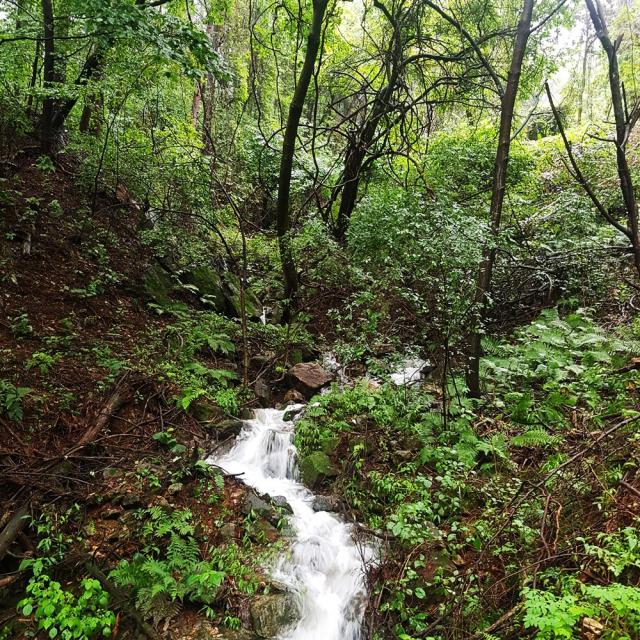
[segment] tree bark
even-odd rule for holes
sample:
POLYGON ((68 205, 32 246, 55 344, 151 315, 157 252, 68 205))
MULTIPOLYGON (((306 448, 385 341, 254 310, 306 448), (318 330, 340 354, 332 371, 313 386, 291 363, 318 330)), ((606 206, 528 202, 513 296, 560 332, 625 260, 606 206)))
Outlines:
POLYGON ((283 321, 287 322, 298 291, 298 276, 291 245, 290 231, 291 227, 290 194, 292 173, 296 142, 299 125, 304 105, 320 46, 322 26, 329 0, 313 0, 313 16, 303 64, 289 108, 283 142, 278 182, 278 190, 276 214, 276 226, 285 287, 286 306, 283 321))
MULTIPOLYGON (((43 66, 43 85, 46 90, 52 89, 55 84, 56 76, 54 17, 52 0, 42 0, 43 34, 43 49, 44 53, 43 66)), ((46 96, 43 101, 43 107, 40 126, 40 143, 42 152, 48 154, 52 152, 53 148, 53 118, 55 110, 55 99, 51 96, 46 96)))
MULTIPOLYGON (((635 194, 631 173, 626 155, 626 147, 631 130, 637 118, 637 114, 630 115, 627 111, 625 102, 624 89, 621 82, 617 54, 617 45, 612 42, 609 35, 604 13, 599 0, 585 0, 597 36, 607 56, 608 62, 608 74, 616 133, 616 158, 619 182, 626 214, 631 243, 634 251, 633 255, 635 267, 640 276, 640 243, 637 200, 635 194)), ((635 112, 640 108, 637 103, 633 111, 635 112)))
POLYGON ((501 99, 501 108, 498 144, 493 169, 491 200, 489 213, 490 225, 490 238, 484 248, 478 270, 474 300, 475 326, 471 336, 467 370, 467 387, 471 397, 480 397, 480 361, 482 354, 481 342, 484 323, 486 319, 488 303, 487 295, 490 287, 496 254, 496 245, 500 230, 505 191, 515 105, 526 47, 530 35, 534 0, 525 0, 517 28, 511 62, 505 89, 501 99))

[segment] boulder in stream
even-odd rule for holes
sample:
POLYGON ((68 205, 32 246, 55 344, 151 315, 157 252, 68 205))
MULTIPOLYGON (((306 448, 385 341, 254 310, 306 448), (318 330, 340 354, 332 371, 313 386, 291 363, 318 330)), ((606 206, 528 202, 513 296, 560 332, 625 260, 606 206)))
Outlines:
POLYGON ((246 515, 253 514, 269 522, 274 526, 278 525, 284 513, 291 514, 292 510, 287 500, 282 496, 278 496, 272 497, 266 494, 260 495, 251 489, 245 496, 242 505, 242 512, 246 515))
POLYGON ((313 500, 312 507, 315 512, 325 511, 330 512, 336 512, 340 510, 340 502, 337 498, 333 496, 323 495, 316 495, 313 500))
POLYGON ((288 593, 259 596, 252 601, 250 607, 250 612, 253 629, 259 638, 272 639, 281 637, 286 630, 292 627, 298 620, 300 616, 298 605, 294 596, 288 593))
POLYGON ((291 386, 306 398, 310 398, 331 382, 334 376, 321 367, 318 363, 306 362, 297 364, 290 368, 287 374, 287 380, 291 386))

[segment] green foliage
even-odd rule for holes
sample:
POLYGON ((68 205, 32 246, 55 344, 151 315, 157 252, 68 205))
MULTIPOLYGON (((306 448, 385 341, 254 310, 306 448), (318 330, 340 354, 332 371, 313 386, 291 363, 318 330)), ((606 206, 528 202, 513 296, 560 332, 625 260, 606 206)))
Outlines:
POLYGON ((583 406, 606 415, 629 412, 628 380, 635 377, 635 373, 612 375, 612 370, 620 367, 637 348, 634 340, 625 340, 607 332, 593 322, 586 310, 579 310, 561 318, 557 309, 548 309, 531 325, 517 331, 516 340, 511 343, 496 344, 486 340, 487 356, 482 363, 485 378, 496 397, 495 406, 508 414, 512 422, 525 426, 526 431, 512 439, 513 446, 546 446, 556 444, 560 436, 557 432, 567 427, 567 410, 583 406), (524 388, 528 391, 513 391, 524 388))
POLYGON ((19 315, 12 319, 11 326, 11 330, 16 337, 27 337, 32 335, 34 331, 27 313, 24 313, 19 315))
POLYGON ((97 580, 90 578, 81 579, 78 595, 62 588, 60 583, 43 574, 32 578, 27 587, 27 597, 18 602, 18 608, 23 616, 33 616, 38 628, 46 633, 50 639, 59 638, 63 640, 91 640, 98 637, 110 637, 116 620, 114 613, 108 609, 109 597, 97 580))
POLYGON ((578 631, 578 623, 586 618, 595 621, 597 630, 603 639, 626 638, 633 638, 640 624, 640 589, 616 583, 605 586, 583 584, 576 580, 569 580, 564 583, 561 593, 557 595, 549 591, 530 589, 524 591, 525 612, 524 623, 526 627, 537 629, 536 638, 542 640, 560 638, 575 638, 578 631))
POLYGON ((481 219, 471 216, 457 204, 445 199, 433 203, 418 191, 410 192, 389 184, 382 184, 369 190, 354 212, 349 230, 349 249, 352 262, 380 287, 386 297, 392 292, 405 301, 422 318, 428 318, 431 330, 436 331, 455 342, 467 322, 470 309, 468 300, 473 298, 472 287, 485 231, 485 224, 481 219), (465 242, 457 241, 464 236, 465 242))
POLYGON ((59 354, 50 354, 46 352, 42 352, 38 351, 33 353, 26 362, 25 367, 29 370, 37 368, 41 375, 46 375, 54 364, 60 359, 61 355, 59 354))
POLYGON ((212 560, 202 560, 199 546, 194 536, 195 530, 192 520, 192 514, 188 509, 170 512, 160 507, 153 507, 135 513, 141 523, 140 534, 145 543, 143 550, 135 554, 131 560, 122 560, 109 575, 118 585, 130 587, 135 597, 136 605, 144 615, 157 621, 174 616, 178 610, 178 603, 185 601, 207 605, 211 605, 216 599, 226 574, 212 560))
POLYGON ((17 422, 23 419, 23 413, 22 400, 31 392, 31 388, 21 387, 16 387, 9 381, 5 379, 0 379, 0 414, 5 414, 12 420, 17 422))
POLYGON ((594 558, 609 572, 617 579, 631 568, 640 569, 640 537, 637 527, 625 527, 624 529, 610 533, 599 532, 596 537, 597 544, 590 543, 583 538, 585 553, 589 556, 594 558))

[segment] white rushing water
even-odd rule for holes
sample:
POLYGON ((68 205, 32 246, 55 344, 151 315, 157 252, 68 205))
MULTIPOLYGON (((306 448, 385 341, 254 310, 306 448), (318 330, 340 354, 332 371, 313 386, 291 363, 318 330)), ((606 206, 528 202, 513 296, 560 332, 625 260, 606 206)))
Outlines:
POLYGON ((241 479, 260 493, 285 497, 293 511, 290 521, 295 533, 290 552, 281 557, 272 571, 273 578, 287 586, 298 598, 301 617, 296 626, 285 633, 280 640, 359 640, 366 601, 365 564, 372 559, 372 549, 354 542, 350 526, 333 513, 313 510, 314 494, 299 482, 295 448, 293 444, 294 423, 283 421, 284 411, 273 409, 258 409, 253 420, 248 420, 235 445, 227 454, 208 460, 230 474, 238 474, 241 479))

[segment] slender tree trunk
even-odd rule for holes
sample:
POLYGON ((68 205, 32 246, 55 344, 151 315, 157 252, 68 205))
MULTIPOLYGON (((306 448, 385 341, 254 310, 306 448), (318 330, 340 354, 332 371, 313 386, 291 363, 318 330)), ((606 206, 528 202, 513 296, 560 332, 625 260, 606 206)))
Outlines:
POLYGON ((40 38, 37 38, 35 46, 34 58, 32 63, 31 76, 29 84, 29 93, 27 101, 27 106, 29 113, 31 113, 34 100, 33 99, 33 89, 35 88, 38 76, 39 65, 42 51, 42 43, 40 38))
POLYGON ((587 82, 588 64, 588 59, 591 48, 591 38, 589 32, 589 14, 585 15, 584 36, 584 45, 581 68, 581 74, 579 84, 578 98, 577 115, 577 123, 579 126, 582 122, 584 108, 585 92, 587 82))
MULTIPOLYGON (((42 0, 43 32, 43 48, 44 52, 43 67, 43 87, 48 90, 52 89, 55 83, 56 70, 55 49, 54 16, 52 0, 42 0)), ((40 128, 40 143, 42 152, 48 154, 52 152, 53 148, 53 118, 55 110, 55 99, 51 96, 46 96, 43 101, 43 105, 40 128)))
POLYGON ((193 127, 197 130, 198 125, 200 109, 202 101, 202 86, 200 80, 196 80, 194 84, 194 94, 192 100, 192 119, 193 127))
POLYGON ((487 297, 491 282, 496 253, 496 245, 500 230, 505 190, 515 104, 525 52, 530 33, 534 0, 525 0, 518 24, 506 87, 502 95, 498 145, 494 163, 491 200, 489 213, 490 225, 490 238, 484 248, 479 266, 474 299, 475 315, 475 326, 471 337, 467 373, 467 384, 471 397, 480 397, 480 360, 482 353, 481 341, 484 323, 486 319, 488 302, 487 297))
POLYGON ((620 187, 627 216, 628 229, 633 250, 634 264, 640 276, 640 240, 638 218, 638 207, 631 174, 626 154, 626 147, 634 122, 627 112, 627 107, 624 92, 624 88, 621 82, 617 54, 617 45, 612 42, 608 32, 604 11, 599 0, 586 0, 587 7, 598 38, 608 58, 608 74, 616 133, 616 160, 620 187))
POLYGON ((313 17, 303 64, 289 108, 283 142, 278 184, 278 190, 276 214, 276 226, 285 287, 285 296, 287 300, 283 321, 288 321, 291 309, 298 291, 298 276, 291 246, 290 232, 291 228, 290 193, 292 172, 298 128, 306 97, 320 47, 322 26, 329 0, 313 0, 313 17))

